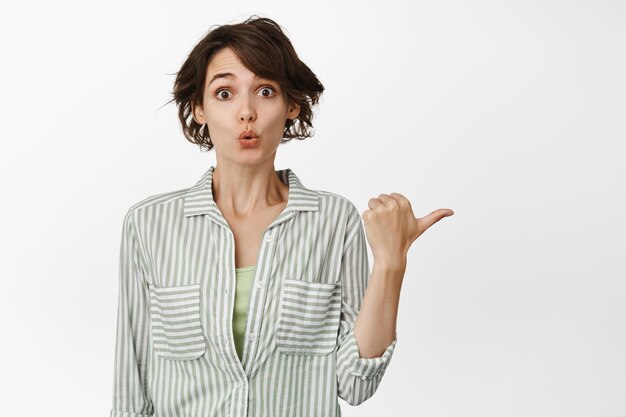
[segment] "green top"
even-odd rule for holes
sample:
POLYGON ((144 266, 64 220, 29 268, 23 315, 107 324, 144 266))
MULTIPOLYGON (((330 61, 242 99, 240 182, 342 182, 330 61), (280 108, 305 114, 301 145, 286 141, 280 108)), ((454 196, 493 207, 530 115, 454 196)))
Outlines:
POLYGON ((246 325, 246 321, 249 305, 250 294, 255 275, 256 265, 246 267, 236 268, 236 287, 234 308, 233 315, 233 331, 236 350, 240 360, 242 360, 244 343, 244 336, 246 325))

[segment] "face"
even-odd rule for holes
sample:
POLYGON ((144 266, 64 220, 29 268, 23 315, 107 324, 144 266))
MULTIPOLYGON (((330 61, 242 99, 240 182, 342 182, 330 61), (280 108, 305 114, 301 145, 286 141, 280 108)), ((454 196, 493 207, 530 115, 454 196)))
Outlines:
POLYGON ((207 123, 210 136, 219 159, 227 159, 242 163, 257 163, 273 157, 282 139, 286 120, 297 118, 300 108, 296 105, 289 109, 277 82, 258 77, 241 63, 230 48, 225 48, 215 53, 208 66, 202 107, 193 108, 195 120, 200 124, 207 123), (240 143, 239 135, 246 130, 254 130, 259 139, 256 145, 252 146, 240 143))

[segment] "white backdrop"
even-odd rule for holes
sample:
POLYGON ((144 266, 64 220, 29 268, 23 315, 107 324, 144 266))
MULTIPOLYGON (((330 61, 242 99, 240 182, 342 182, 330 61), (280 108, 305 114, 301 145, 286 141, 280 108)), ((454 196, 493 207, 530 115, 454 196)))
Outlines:
POLYGON ((3 415, 108 416, 111 405, 121 222, 128 207, 149 195, 189 187, 215 162, 214 152, 201 152, 181 135, 174 103, 168 104, 176 70, 211 25, 238 22, 253 14, 274 18, 287 32, 302 60, 316 73, 326 88, 314 121, 316 136, 280 146, 275 168, 292 167, 307 187, 343 194, 365 212, 368 198, 396 191, 408 197, 418 217, 442 207, 456 211, 423 234, 412 246, 398 312, 398 346, 377 393, 357 408, 341 401, 344 416, 616 417, 626 415, 626 312, 625 221, 626 3, 619 1, 490 1, 280 2, 276 1, 184 2, 20 2, 0 2, 1 73, 0 173, 2 192, 0 224, 3 285, 1 293, 3 415))

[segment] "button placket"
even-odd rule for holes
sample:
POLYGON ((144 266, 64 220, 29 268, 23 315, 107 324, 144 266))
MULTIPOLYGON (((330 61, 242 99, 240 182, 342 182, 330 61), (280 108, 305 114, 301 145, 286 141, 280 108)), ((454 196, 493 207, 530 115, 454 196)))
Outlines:
MULTIPOLYGON (((266 236, 264 240, 265 240, 266 243, 271 243, 274 237, 274 229, 272 229, 268 231, 266 236)), ((264 281, 263 280, 259 280, 256 284, 257 289, 258 288, 262 288, 264 283, 264 281)))
MULTIPOLYGON (((271 244, 274 238, 274 230, 273 228, 268 231, 263 239, 264 243, 259 253, 259 258, 257 261, 257 269, 262 263, 260 257, 262 256, 271 258, 272 250, 271 244)), ((256 287, 260 289, 263 287, 264 283, 264 278, 262 274, 262 269, 257 272, 257 278, 256 287)), ((253 341, 256 339, 256 332, 251 332, 247 334, 247 338, 250 343, 248 349, 255 349, 253 341)), ((258 331, 258 327, 261 323, 252 323, 252 330, 258 331)), ((263 301, 265 294, 260 291, 254 296, 260 297, 263 301)))
MULTIPOLYGON (((234 235, 231 229, 227 228, 230 236, 232 247, 230 263, 227 267, 229 274, 233 279, 226 283, 225 284, 224 294, 229 294, 230 301, 228 311, 225 315, 225 317, 228 321, 228 325, 232 330, 233 320, 233 310, 235 302, 236 288, 235 256, 234 245, 234 235), (233 292, 229 291, 232 286, 233 292)), ((232 332, 230 332, 224 336, 224 349, 233 353, 233 355, 229 355, 228 360, 230 362, 237 368, 236 373, 245 378, 246 374, 241 362, 237 356, 234 340, 232 332)))

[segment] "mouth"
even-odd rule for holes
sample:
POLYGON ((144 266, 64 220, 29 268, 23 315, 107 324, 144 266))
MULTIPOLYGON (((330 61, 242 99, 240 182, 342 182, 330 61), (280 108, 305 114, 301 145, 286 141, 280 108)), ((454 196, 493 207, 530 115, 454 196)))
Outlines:
POLYGON ((252 148, 257 147, 260 141, 260 137, 243 137, 238 139, 239 145, 243 148, 252 148))
POLYGON ((258 134, 253 130, 250 129, 242 131, 238 138, 238 139, 249 140, 258 139, 258 134))

